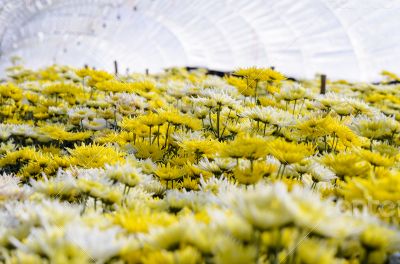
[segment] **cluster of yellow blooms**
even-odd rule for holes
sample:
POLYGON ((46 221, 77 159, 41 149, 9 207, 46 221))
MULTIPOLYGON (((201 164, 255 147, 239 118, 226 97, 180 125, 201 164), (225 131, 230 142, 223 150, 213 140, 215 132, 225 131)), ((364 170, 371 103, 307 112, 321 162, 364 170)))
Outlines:
MULTIPOLYGON (((56 65, 37 71, 29 70, 20 65, 7 69, 8 79, 0 85, 0 263, 7 263, 229 263, 303 263, 307 264, 352 263, 386 264, 400 253, 400 85, 385 83, 377 85, 341 81, 328 82, 328 94, 320 95, 318 80, 290 81, 273 69, 243 68, 224 78, 209 75, 203 70, 170 69, 160 74, 150 75, 134 74, 122 76, 88 68, 79 69, 56 65)), ((383 72, 389 81, 399 79, 394 73, 383 72)))

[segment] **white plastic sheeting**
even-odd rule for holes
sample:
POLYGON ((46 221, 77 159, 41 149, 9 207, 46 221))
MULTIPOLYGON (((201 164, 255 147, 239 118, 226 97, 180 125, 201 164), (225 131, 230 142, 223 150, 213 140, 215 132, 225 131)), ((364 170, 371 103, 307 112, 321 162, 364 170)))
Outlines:
POLYGON ((131 71, 144 71, 147 67, 152 72, 173 66, 201 66, 219 70, 231 70, 241 66, 272 66, 290 76, 299 77, 313 77, 315 73, 325 73, 331 78, 342 78, 365 81, 376 80, 383 69, 400 72, 400 0, 0 0, 0 70, 10 65, 9 58, 14 55, 20 56, 28 67, 38 67, 56 63, 81 66, 85 64, 113 71, 113 61, 117 59, 120 72, 131 71))

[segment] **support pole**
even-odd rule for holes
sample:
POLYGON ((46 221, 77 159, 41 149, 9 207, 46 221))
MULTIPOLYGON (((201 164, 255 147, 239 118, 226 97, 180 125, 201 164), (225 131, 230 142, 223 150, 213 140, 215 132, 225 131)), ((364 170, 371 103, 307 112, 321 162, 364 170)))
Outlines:
POLYGON ((114 62, 115 75, 118 75, 118 64, 116 60, 114 62))
POLYGON ((322 74, 321 77, 320 93, 321 94, 325 94, 326 92, 326 77, 328 77, 324 74, 322 74))

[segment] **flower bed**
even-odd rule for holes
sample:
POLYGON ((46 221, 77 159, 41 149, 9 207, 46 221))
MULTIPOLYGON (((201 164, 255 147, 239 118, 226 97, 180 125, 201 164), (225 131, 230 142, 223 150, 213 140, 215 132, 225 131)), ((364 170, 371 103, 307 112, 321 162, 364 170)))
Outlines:
MULTIPOLYGON (((7 263, 318 263, 386 263, 391 255, 400 250, 399 216, 400 156, 400 90, 398 85, 350 83, 343 81, 329 82, 326 95, 319 95, 319 82, 315 80, 289 81, 280 73, 271 69, 243 68, 224 78, 207 75, 201 70, 170 69, 164 73, 150 76, 138 74, 115 76, 103 71, 56 66, 37 71, 15 66, 8 69, 8 81, 0 85, 0 171, 0 261, 7 263)), ((389 82, 399 78, 395 74, 384 72, 389 82)))

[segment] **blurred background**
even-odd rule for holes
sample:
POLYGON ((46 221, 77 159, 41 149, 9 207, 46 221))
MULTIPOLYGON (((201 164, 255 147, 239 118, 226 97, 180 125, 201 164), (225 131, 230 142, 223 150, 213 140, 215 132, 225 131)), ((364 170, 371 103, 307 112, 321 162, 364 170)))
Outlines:
POLYGON ((323 73, 334 79, 347 79, 357 81, 379 81, 379 74, 383 69, 400 73, 400 0, 206 0, 0 0, 0 73, 4 75, 4 69, 12 65, 10 61, 19 57, 27 67, 37 68, 55 63, 82 67, 86 65, 113 72, 115 59, 121 73, 137 71, 144 72, 147 68, 151 73, 175 66, 205 67, 214 70, 227 71, 246 66, 272 66, 287 75, 297 78, 309 78, 318 73, 323 73))

